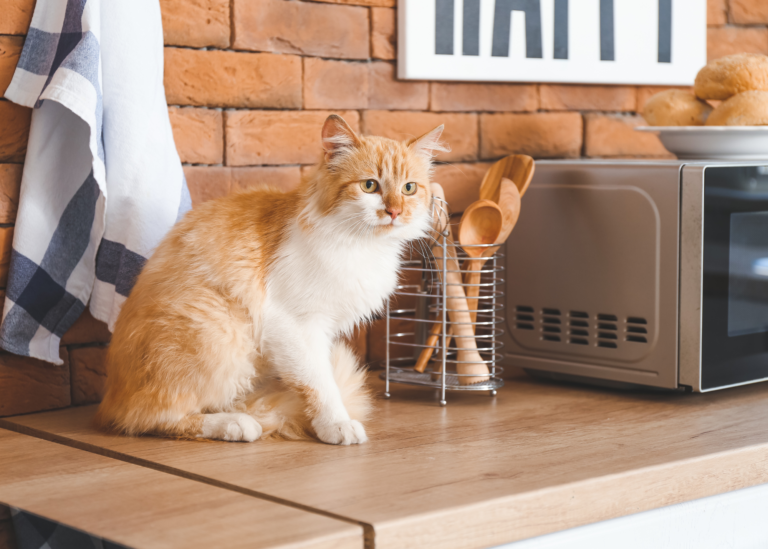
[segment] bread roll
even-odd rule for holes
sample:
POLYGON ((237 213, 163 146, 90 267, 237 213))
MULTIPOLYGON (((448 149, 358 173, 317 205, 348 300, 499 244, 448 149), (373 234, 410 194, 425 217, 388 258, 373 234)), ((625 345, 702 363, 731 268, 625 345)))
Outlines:
POLYGON ((743 53, 720 58, 710 63, 700 70, 695 80, 694 91, 698 98, 710 100, 724 100, 742 92, 755 90, 768 91, 768 56, 750 53, 743 53))
POLYGON ((712 109, 710 105, 703 101, 698 99, 688 92, 682 90, 670 89, 653 95, 646 103, 643 110, 643 116, 649 125, 654 126, 699 126, 704 125, 712 109))
POLYGON ((749 126, 768 125, 768 91, 748 91, 736 95, 723 102, 712 112, 707 121, 707 126, 749 126))

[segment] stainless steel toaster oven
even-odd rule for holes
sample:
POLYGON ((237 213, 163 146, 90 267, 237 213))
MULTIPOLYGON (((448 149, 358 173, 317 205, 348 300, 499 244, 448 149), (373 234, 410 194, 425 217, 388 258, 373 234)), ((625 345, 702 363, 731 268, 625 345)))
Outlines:
POLYGON ((707 391, 768 379, 768 165, 694 161, 538 161, 535 176, 523 200, 520 219, 506 246, 506 328, 504 352, 506 362, 551 377, 707 391))

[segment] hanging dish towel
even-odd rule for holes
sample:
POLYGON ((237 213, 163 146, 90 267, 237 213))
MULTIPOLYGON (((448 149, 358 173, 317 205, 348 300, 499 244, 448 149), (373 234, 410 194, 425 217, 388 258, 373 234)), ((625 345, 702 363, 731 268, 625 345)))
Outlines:
POLYGON ((145 261, 169 228, 192 206, 172 134, 163 87, 163 40, 159 0, 37 0, 32 22, 14 76, 5 96, 18 104, 34 108, 25 163, 0 335, 0 346, 11 352, 60 364, 59 340, 89 304, 92 315, 113 328, 117 315, 145 261))

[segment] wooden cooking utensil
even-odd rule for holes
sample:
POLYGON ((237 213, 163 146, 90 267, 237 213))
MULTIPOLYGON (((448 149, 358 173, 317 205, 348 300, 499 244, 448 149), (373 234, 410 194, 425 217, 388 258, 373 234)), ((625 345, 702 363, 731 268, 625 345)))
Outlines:
POLYGON ((533 176, 535 168, 534 160, 530 156, 524 155, 510 155, 494 163, 486 173, 481 183, 479 195, 479 199, 487 199, 499 203, 499 198, 501 179, 506 178, 512 180, 518 188, 521 198, 527 189, 533 176))
MULTIPOLYGON (((494 201, 482 199, 473 203, 467 208, 462 216, 459 227, 459 241, 465 252, 470 259, 465 263, 466 267, 465 281, 467 298, 479 296, 479 286, 481 279, 481 270, 488 256, 485 252, 489 248, 472 247, 478 245, 499 243, 503 228, 502 223, 503 219, 502 210, 494 201), (480 259, 484 255, 486 259, 480 259)), ((477 307, 477 300, 474 299, 474 306, 468 301, 471 316, 473 320, 478 316, 476 312, 471 311, 477 307)))
MULTIPOLYGON (((458 362, 472 362, 472 364, 457 364, 457 373, 462 374, 474 374, 470 376, 462 376, 458 378, 462 385, 478 383, 489 379, 489 371, 478 351, 471 324, 471 319, 468 310, 466 297, 462 287, 462 281, 453 243, 453 239, 450 230, 447 239, 447 245, 448 257, 444 258, 441 244, 435 245, 432 250, 437 265, 438 273, 442 278, 442 268, 445 261, 447 271, 446 280, 442 280, 448 296, 444 305, 448 311, 452 324, 452 333, 458 348, 458 362)), ((432 183, 432 195, 444 200, 444 193, 440 185, 432 183)))
MULTIPOLYGON (((480 265, 469 272, 466 296, 469 310, 477 310, 478 304, 479 286, 482 266, 487 259, 497 252, 501 244, 505 242, 514 228, 519 217, 521 205, 521 196, 517 185, 507 178, 502 178, 499 188, 499 201, 498 206, 502 215, 501 227, 496 240, 497 246, 482 249, 481 259, 474 261, 480 265)), ((477 312, 470 312, 472 323, 476 320, 477 312)))
MULTIPOLYGON (((463 214, 459 226, 459 242, 471 259, 468 263, 468 268, 472 276, 475 270, 480 271, 485 260, 478 260, 486 249, 468 246, 497 243, 502 227, 502 211, 497 204, 489 200, 478 200, 469 206, 463 214)), ((425 348, 419 356, 414 369, 419 372, 424 371, 435 349, 425 348)), ((442 324, 438 323, 433 325, 425 344, 431 347, 435 347, 439 340, 442 324)), ((475 278, 471 276, 464 282, 470 284, 479 284, 480 273, 475 278)), ((476 288, 467 288, 467 297, 470 291, 476 288)), ((476 317, 476 313, 471 313, 470 307, 470 314, 476 317)))

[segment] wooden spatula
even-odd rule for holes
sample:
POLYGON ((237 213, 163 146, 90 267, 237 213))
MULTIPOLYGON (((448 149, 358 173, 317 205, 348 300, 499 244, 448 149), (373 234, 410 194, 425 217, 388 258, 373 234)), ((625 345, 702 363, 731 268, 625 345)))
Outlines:
POLYGON ((517 187, 521 198, 527 189, 533 176, 535 168, 534 160, 530 156, 524 155, 510 155, 496 162, 486 173, 481 183, 479 195, 479 199, 486 199, 494 201, 498 204, 499 200, 500 187, 502 178, 506 178, 512 180, 517 187))

